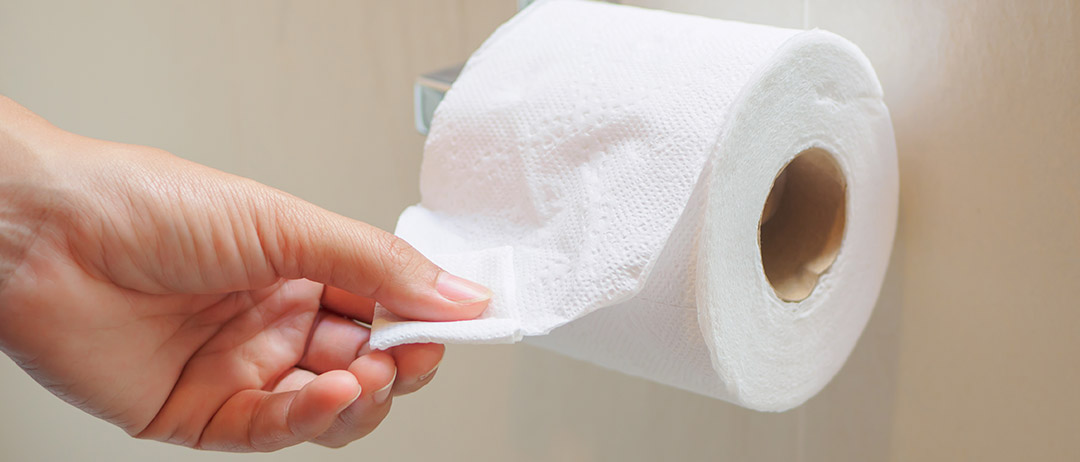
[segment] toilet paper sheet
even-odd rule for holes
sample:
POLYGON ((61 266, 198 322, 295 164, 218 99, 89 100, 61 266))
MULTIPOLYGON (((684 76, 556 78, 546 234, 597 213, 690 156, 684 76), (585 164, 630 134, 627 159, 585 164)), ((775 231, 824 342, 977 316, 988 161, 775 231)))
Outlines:
POLYGON ((476 320, 434 323, 400 319, 378 306, 370 342, 375 349, 416 342, 487 343, 529 342, 627 373, 762 410, 783 410, 800 404, 822 388, 844 363, 870 314, 882 282, 895 228, 897 193, 896 157, 891 125, 876 77, 866 58, 848 41, 824 31, 799 31, 583 1, 538 1, 498 29, 473 55, 435 113, 421 171, 422 202, 401 214, 396 233, 445 269, 493 288, 495 295, 488 310, 476 320), (764 206, 777 176, 799 152, 827 151, 844 179, 843 234, 837 253, 806 299, 783 301, 765 275, 758 239, 764 206))

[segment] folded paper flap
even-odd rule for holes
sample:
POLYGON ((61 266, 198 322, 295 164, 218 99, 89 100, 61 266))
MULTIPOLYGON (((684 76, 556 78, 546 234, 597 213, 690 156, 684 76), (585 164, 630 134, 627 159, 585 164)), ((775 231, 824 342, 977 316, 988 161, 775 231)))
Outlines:
POLYGON ((521 340, 522 336, 519 322, 515 319, 485 318, 464 321, 444 322, 429 322, 413 321, 398 317, 377 304, 369 345, 374 349, 384 350, 398 345, 416 343, 496 344, 503 343, 514 343, 521 340))
POLYGON ((469 343, 514 343, 522 338, 521 321, 517 312, 517 300, 513 266, 513 248, 506 246, 462 253, 427 255, 431 260, 447 271, 482 284, 492 290, 493 296, 487 309, 478 318, 471 320, 447 322, 424 322, 408 320, 395 315, 380 305, 376 306, 370 341, 371 348, 384 349, 401 344, 438 342, 469 343))

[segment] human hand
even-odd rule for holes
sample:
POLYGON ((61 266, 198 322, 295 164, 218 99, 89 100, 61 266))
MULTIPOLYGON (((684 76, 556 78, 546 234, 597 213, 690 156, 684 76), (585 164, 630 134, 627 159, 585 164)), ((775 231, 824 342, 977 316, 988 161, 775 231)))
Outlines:
POLYGON ((0 348, 42 385, 62 399, 137 436, 205 449, 236 451, 270 451, 309 440, 328 446, 339 447, 372 431, 389 411, 392 396, 414 391, 429 381, 443 355, 442 344, 403 345, 384 352, 367 349, 368 329, 353 320, 370 323, 375 300, 402 317, 434 321, 469 319, 481 314, 491 295, 487 289, 442 271, 403 241, 377 228, 336 215, 264 185, 195 164, 156 149, 95 140, 64 132, 0 95, 0 348))

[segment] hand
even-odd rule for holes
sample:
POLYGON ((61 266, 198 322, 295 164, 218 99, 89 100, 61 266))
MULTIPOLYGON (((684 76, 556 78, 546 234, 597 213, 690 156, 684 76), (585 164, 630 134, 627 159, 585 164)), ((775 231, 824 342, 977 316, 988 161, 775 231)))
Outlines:
POLYGON ((441 270, 404 242, 376 228, 331 213, 269 187, 180 159, 160 150, 89 139, 61 131, 6 98, 0 97, 0 347, 37 381, 64 400, 137 436, 205 449, 236 451, 269 451, 306 441, 337 447, 370 433, 389 411, 391 396, 415 391, 431 379, 445 348, 432 344, 404 345, 385 352, 367 349, 368 329, 354 321, 370 323, 376 300, 401 317, 437 321, 474 318, 486 307, 490 291, 441 270))

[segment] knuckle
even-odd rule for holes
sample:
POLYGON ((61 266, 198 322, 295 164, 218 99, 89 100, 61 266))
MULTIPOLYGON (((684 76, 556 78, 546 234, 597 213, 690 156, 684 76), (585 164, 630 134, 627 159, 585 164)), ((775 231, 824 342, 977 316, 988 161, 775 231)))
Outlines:
POLYGON ((426 260, 409 244, 401 238, 388 234, 381 236, 379 245, 384 272, 387 276, 404 273, 406 274, 419 272, 425 266, 426 260))

